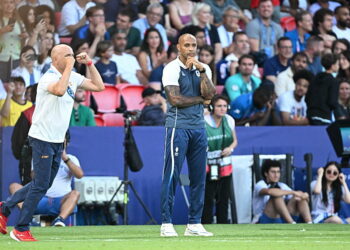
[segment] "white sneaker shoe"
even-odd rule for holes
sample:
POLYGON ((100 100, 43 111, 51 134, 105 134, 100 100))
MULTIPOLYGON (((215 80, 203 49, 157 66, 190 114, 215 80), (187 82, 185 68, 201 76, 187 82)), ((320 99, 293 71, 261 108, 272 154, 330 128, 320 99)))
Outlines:
POLYGON ((174 224, 168 223, 164 223, 161 225, 160 232, 160 236, 165 237, 178 237, 177 231, 176 233, 174 226, 172 225, 174 224))
POLYGON ((187 226, 184 235, 187 236, 204 236, 208 237, 213 236, 213 233, 206 231, 202 224, 187 224, 187 226))

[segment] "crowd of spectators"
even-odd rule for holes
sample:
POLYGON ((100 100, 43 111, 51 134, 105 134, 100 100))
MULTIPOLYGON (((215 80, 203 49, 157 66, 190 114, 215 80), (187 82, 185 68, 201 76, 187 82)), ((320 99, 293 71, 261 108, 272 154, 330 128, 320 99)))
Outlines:
MULTIPOLYGON (((231 0, 134 0, 0 0, 0 121, 3 126, 13 125, 30 101, 17 97, 13 87, 16 82, 23 80, 25 87, 33 86, 50 67, 50 51, 55 44, 66 43, 71 45, 75 53, 87 52, 94 62, 106 84, 115 85, 126 83, 154 88, 158 94, 162 89, 162 70, 167 63, 176 57, 176 46, 178 36, 184 33, 191 33, 197 38, 199 60, 209 65, 212 71, 212 79, 218 90, 229 97, 231 107, 236 109, 228 111, 237 121, 237 125, 325 125, 335 120, 349 118, 350 102, 349 78, 350 74, 350 14, 348 1, 306 0, 301 1, 285 0, 253 0, 249 1, 231 0), (262 83, 268 82, 269 87, 259 87, 262 83)), ((86 76, 86 66, 76 63, 75 70, 86 76)), ((81 124, 75 122, 77 117, 77 105, 72 115, 72 125, 81 124)), ((95 125, 94 121, 86 124, 95 125)))

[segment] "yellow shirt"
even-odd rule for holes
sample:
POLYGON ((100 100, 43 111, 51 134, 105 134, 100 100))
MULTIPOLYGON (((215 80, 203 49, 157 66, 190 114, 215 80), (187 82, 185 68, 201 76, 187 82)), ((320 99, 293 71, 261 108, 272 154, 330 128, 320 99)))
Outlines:
MULTIPOLYGON (((23 105, 19 104, 13 100, 11 98, 10 105, 10 113, 9 117, 2 117, 1 121, 1 125, 4 127, 9 126, 14 126, 19 118, 22 111, 23 111, 31 107, 32 105, 32 103, 28 101, 23 105)), ((1 99, 0 102, 0 109, 1 109, 5 102, 5 99, 1 99)))

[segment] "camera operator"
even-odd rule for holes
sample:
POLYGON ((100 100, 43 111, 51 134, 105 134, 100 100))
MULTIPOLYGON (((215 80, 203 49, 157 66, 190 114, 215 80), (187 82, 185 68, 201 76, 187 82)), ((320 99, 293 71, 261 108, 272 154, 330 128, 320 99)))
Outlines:
POLYGON ((206 181, 204 206, 202 218, 202 223, 206 224, 213 223, 213 208, 215 203, 216 205, 217 224, 228 224, 228 207, 232 186, 232 172, 231 155, 234 149, 237 145, 237 139, 235 129, 235 120, 230 116, 226 114, 229 106, 229 100, 226 96, 220 95, 215 95, 211 101, 209 108, 210 113, 204 117, 205 121, 206 132, 208 139, 208 160, 206 181))

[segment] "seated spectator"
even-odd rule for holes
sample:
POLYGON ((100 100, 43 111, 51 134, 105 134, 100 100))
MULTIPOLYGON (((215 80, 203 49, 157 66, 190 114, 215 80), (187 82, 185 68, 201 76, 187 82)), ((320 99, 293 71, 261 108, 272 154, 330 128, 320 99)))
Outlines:
POLYGON ((284 93, 280 96, 277 102, 283 124, 288 126, 293 125, 308 125, 309 123, 307 116, 307 106, 305 102, 305 96, 308 90, 308 88, 311 83, 313 79, 313 75, 310 71, 304 70, 300 70, 295 73, 293 77, 293 81, 295 82, 295 90, 291 90, 284 93))
POLYGON ((244 20, 247 22, 249 21, 240 11, 240 7, 239 6, 235 1, 236 0, 204 0, 203 2, 209 5, 210 6, 212 15, 214 19, 214 25, 218 26, 219 25, 224 22, 223 21, 224 17, 223 16, 227 7, 232 7, 240 12, 238 14, 244 20))
POLYGON ((149 87, 143 90, 142 95, 143 101, 145 105, 141 112, 141 114, 138 120, 138 124, 142 126, 164 126, 165 122, 165 115, 167 108, 166 102, 164 98, 159 94, 159 92, 152 88, 149 87))
POLYGON ((293 49, 293 53, 304 51, 306 47, 306 43, 308 39, 310 36, 310 32, 312 32, 313 26, 313 21, 312 16, 309 12, 305 11, 301 11, 303 12, 298 12, 295 17, 296 27, 297 25, 296 29, 289 31, 285 33, 285 37, 287 37, 292 41, 293 49))
POLYGON ((212 74, 212 79, 211 79, 214 85, 216 86, 217 82, 216 72, 215 68, 215 64, 214 59, 215 61, 215 56, 213 47, 208 45, 204 45, 199 51, 198 57, 199 61, 203 63, 208 65, 210 67, 212 74))
POLYGON ((234 101, 238 96, 252 92, 253 92, 260 86, 261 80, 253 75, 253 70, 255 63, 254 57, 250 55, 244 55, 240 57, 238 62, 239 66, 239 73, 231 76, 226 80, 225 85, 226 92, 230 98, 230 102, 234 101))
POLYGON ((39 69, 42 76, 50 67, 52 60, 50 55, 51 53, 52 48, 55 46, 54 35, 52 32, 47 32, 40 42, 40 51, 41 51, 38 57, 38 71, 39 69))
MULTIPOLYGON (((275 116, 274 104, 275 106, 274 94, 274 90, 271 90, 270 86, 267 86, 267 84, 261 84, 259 88, 258 88, 253 92, 241 95, 231 102, 230 106, 231 106, 229 113, 235 120, 237 125, 245 125, 245 124, 261 126, 266 125, 271 117, 271 115, 275 116)), ((268 85, 272 84, 272 88, 274 84, 270 82, 268 85)))
POLYGON ((350 49, 350 43, 347 39, 341 38, 343 39, 338 39, 333 42, 332 47, 332 53, 335 54, 339 55, 342 52, 350 49))
POLYGON ((337 78, 350 78, 350 50, 349 52, 348 50, 341 53, 340 52, 339 59, 339 64, 340 66, 339 71, 337 75, 337 78))
POLYGON ((222 59, 222 47, 220 41, 220 40, 216 26, 210 24, 210 13, 211 9, 209 5, 204 3, 199 3, 194 7, 192 15, 192 24, 198 26, 203 29, 204 29, 205 33, 205 36, 206 44, 213 46, 215 53, 215 63, 222 59))
POLYGON ((86 98, 86 91, 80 88, 77 88, 75 95, 72 113, 71 114, 70 122, 70 126, 96 126, 96 123, 95 123, 93 111, 88 107, 83 105, 82 103, 84 102, 86 98))
POLYGON ((265 61, 264 68, 264 76, 269 80, 275 83, 277 79, 277 75, 288 68, 290 64, 290 59, 291 59, 293 55, 292 48, 292 43, 290 39, 286 37, 283 37, 278 40, 277 45, 278 54, 269 59, 265 61))
POLYGON ((174 0, 170 2, 168 6, 169 10, 169 15, 170 21, 172 25, 175 29, 179 31, 187 25, 191 23, 191 19, 192 19, 191 15, 195 4, 193 1, 187 0, 174 0))
MULTIPOLYGON (((280 15, 280 8, 281 3, 280 0, 272 0, 273 10, 272 16, 271 19, 272 20, 276 23, 279 23, 280 21, 281 16, 280 15)), ((261 0, 252 0, 247 2, 249 3, 249 8, 246 9, 250 10, 253 17, 253 18, 257 18, 259 15, 259 11, 258 9, 261 2, 261 0)), ((235 0, 237 1, 239 0, 235 0)))
POLYGON ((322 58, 321 62, 326 71, 318 74, 315 77, 309 88, 309 90, 306 96, 306 101, 308 109, 307 111, 307 115, 311 125, 329 125, 332 121, 332 112, 338 110, 338 98, 339 86, 337 81, 334 77, 333 74, 337 73, 339 68, 339 60, 337 55, 329 54, 325 54, 322 58))
POLYGON ((323 39, 317 36, 313 36, 308 39, 307 44, 306 50, 303 52, 307 55, 308 59, 308 70, 309 70, 315 75, 323 71, 323 69, 321 63, 321 56, 324 51, 324 43, 323 39))
POLYGON ((346 224, 350 224, 350 218, 345 218, 339 215, 338 213, 341 207, 341 201, 350 204, 350 194, 349 189, 346 182, 346 177, 341 171, 340 165, 336 162, 328 162, 324 168, 319 168, 317 172, 317 179, 312 182, 310 186, 312 193, 312 215, 313 223, 325 223, 346 224))
POLYGON ((251 50, 257 52, 264 52, 269 58, 277 54, 275 50, 274 45, 277 43, 278 39, 282 37, 284 33, 280 25, 272 20, 273 9, 273 5, 271 0, 260 0, 259 3, 258 9, 257 9, 259 16, 248 23, 246 28, 246 32, 249 38, 251 46, 251 50))
MULTIPOLYGON (((125 10, 127 10, 130 14, 130 23, 138 18, 138 9, 137 2, 128 0, 108 0, 102 5, 104 6, 104 10, 106 17, 106 27, 108 28, 114 25, 115 25, 116 18, 119 14, 125 10)), ((112 38, 113 34, 111 34, 112 38)))
POLYGON ((13 77, 6 87, 7 93, 6 99, 0 99, 0 108, 1 124, 3 127, 8 126, 14 126, 20 116, 21 112, 32 106, 32 103, 28 101, 24 98, 25 89, 25 83, 23 77, 13 77))
POLYGON ((349 80, 345 79, 340 79, 339 90, 339 97, 338 101, 339 105, 339 117, 336 118, 339 119, 350 119, 350 84, 349 80))
POLYGON ((136 28, 140 31, 141 39, 142 40, 144 39, 144 35, 147 29, 151 28, 152 27, 157 29, 161 35, 163 42, 165 50, 167 50, 168 46, 168 40, 166 31, 164 27, 159 23, 164 12, 164 10, 161 4, 159 3, 153 3, 148 6, 147 9, 146 17, 145 18, 141 18, 135 21, 134 22, 132 26, 136 28))
MULTIPOLYGON (((66 138, 64 144, 64 149, 62 153, 61 162, 56 176, 51 186, 47 191, 44 197, 40 200, 34 213, 35 214, 40 214, 57 216, 53 221, 51 225, 64 227, 65 225, 64 220, 76 210, 76 206, 78 202, 80 194, 77 190, 72 190, 71 186, 73 177, 80 179, 82 178, 84 174, 79 162, 78 158, 73 155, 66 153, 66 149, 69 142, 69 136, 66 135, 66 138)), ((12 183, 9 188, 10 194, 14 194, 18 190, 22 188, 23 186, 17 183, 12 183)), ((21 210, 23 204, 24 203, 19 203, 18 206, 21 210)))
POLYGON ((24 6, 37 7, 43 5, 45 5, 49 7, 54 10, 55 9, 55 5, 53 0, 20 0, 16 7, 19 9, 20 7, 24 6))
MULTIPOLYGON (((232 44, 233 52, 228 55, 222 60, 217 63, 216 68, 218 81, 218 85, 224 85, 227 78, 237 73, 238 69, 238 61, 241 56, 244 55, 250 54, 250 46, 248 36, 243 32, 240 31, 235 33, 232 44)), ((257 64, 255 64, 253 70, 253 75, 260 78, 260 75, 257 64)))
POLYGON ((127 38, 126 53, 129 53, 135 56, 137 56, 140 50, 141 42, 141 37, 140 32, 137 28, 133 27, 132 26, 132 13, 131 11, 126 9, 127 10, 121 10, 117 16, 116 23, 116 24, 107 29, 111 37, 118 31, 116 30, 124 30, 127 34, 127 38))
POLYGON ((98 62, 95 63, 95 67, 99 72, 104 83, 115 85, 119 83, 120 83, 120 78, 118 72, 117 66, 115 62, 110 60, 112 57, 114 53, 114 47, 111 41, 101 41, 97 46, 97 51, 96 55, 100 58, 98 62))
POLYGON ((123 83, 140 84, 144 85, 148 84, 147 78, 143 75, 139 64, 136 58, 132 54, 125 53, 126 43, 127 43, 126 36, 126 32, 122 30, 118 30, 118 32, 114 34, 112 41, 114 46, 114 53, 111 59, 113 61, 117 64, 118 72, 120 75, 122 84, 123 83))
POLYGON ((321 37, 323 39, 325 48, 329 50, 328 51, 329 53, 332 46, 332 44, 337 38, 336 34, 332 31, 333 21, 333 12, 327 9, 321 9, 317 11, 313 17, 313 24, 314 26, 312 34, 313 35, 321 37))
POLYGON ((38 82, 41 76, 41 72, 40 71, 35 64, 37 60, 37 56, 35 51, 33 47, 29 46, 25 46, 21 51, 20 56, 20 65, 16 68, 12 70, 11 75, 13 77, 21 77, 24 79, 25 83, 25 87, 32 85, 38 82))
POLYGON ((62 8, 61 15, 61 22, 59 28, 59 35, 62 36, 70 36, 74 34, 75 30, 85 25, 86 25, 86 15, 85 17, 86 10, 93 6, 95 6, 95 3, 89 0, 68 0, 70 1, 66 2, 62 8))
POLYGON ((238 9, 237 9, 232 6, 228 6, 224 9, 223 16, 223 20, 222 24, 218 27, 218 33, 221 44, 223 48, 223 54, 226 55, 230 54, 234 51, 234 47, 232 42, 234 34, 238 31, 241 31, 239 24, 240 13, 238 9))
POLYGON ((88 8, 86 12, 86 18, 89 23, 77 29, 74 33, 71 43, 74 44, 76 40, 86 40, 90 47, 88 54, 95 55, 97 45, 100 41, 105 40, 110 40, 109 34, 106 30, 105 23, 103 8, 98 6, 88 8))
POLYGON ((150 28, 146 30, 144 39, 141 46, 141 50, 139 54, 138 59, 143 75, 148 79, 152 70, 163 64, 166 60, 167 55, 166 54, 161 36, 158 30, 154 28, 150 28))
POLYGON ((297 53, 293 55, 290 66, 285 70, 278 74, 277 79, 275 85, 275 91, 277 95, 278 96, 279 96, 288 91, 293 91, 295 88, 295 82, 293 79, 293 75, 300 70, 306 69, 307 67, 307 57, 305 53, 303 52, 297 52, 297 53))
POLYGON ((22 46, 26 41, 28 35, 23 27, 23 25, 16 8, 16 4, 15 0, 0 0, 0 28, 0 47, 1 51, 0 56, 0 79, 5 82, 7 82, 10 80, 11 70, 19 65, 20 54, 22 46))
POLYGON ((40 16, 42 17, 45 22, 46 28, 46 32, 50 32, 53 33, 54 37, 55 44, 59 44, 60 42, 58 33, 56 29, 56 25, 55 14, 54 10, 49 7, 46 5, 41 5, 35 8, 35 13, 37 17, 40 16))
POLYGON ((319 10, 323 8, 331 11, 335 11, 335 9, 341 5, 341 4, 335 1, 322 0, 318 0, 309 6, 309 10, 313 16, 318 10, 319 10))
POLYGON ((254 213, 253 223, 269 224, 270 223, 288 223, 295 224, 300 217, 307 223, 311 224, 312 222, 308 203, 309 199, 309 195, 305 192, 292 190, 289 186, 284 183, 280 182, 281 172, 281 164, 279 161, 267 159, 262 165, 261 170, 261 174, 263 179, 256 183, 253 194, 253 215, 254 213))
POLYGON ((350 12, 348 6, 340 6, 335 9, 335 16, 337 21, 336 25, 333 26, 332 30, 336 35, 338 39, 344 38, 350 41, 350 12))

